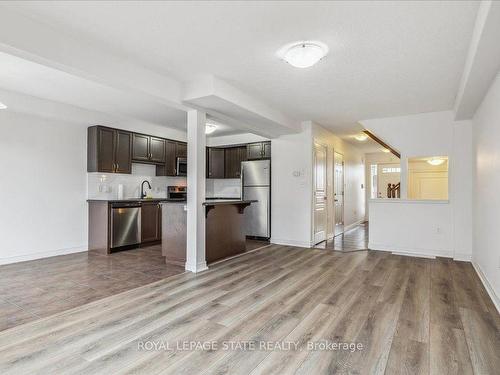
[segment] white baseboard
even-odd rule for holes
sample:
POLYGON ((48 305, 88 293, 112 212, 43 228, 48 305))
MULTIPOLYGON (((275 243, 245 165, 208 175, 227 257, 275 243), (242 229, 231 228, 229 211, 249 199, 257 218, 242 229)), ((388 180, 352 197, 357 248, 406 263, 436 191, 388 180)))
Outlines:
POLYGON ((453 259, 457 261, 463 261, 470 262, 472 261, 472 257, 471 254, 460 253, 456 253, 453 255, 453 259))
POLYGON ((15 263, 45 258, 61 255, 83 252, 88 251, 88 246, 78 246, 80 247, 66 248, 57 250, 40 252, 32 253, 24 255, 17 256, 11 257, 0 258, 0 265, 10 264, 15 263))
POLYGON ((436 257, 442 257, 453 258, 453 253, 450 251, 443 251, 423 249, 407 248, 392 245, 380 244, 369 242, 368 247, 370 250, 387 251, 397 255, 401 255, 417 257, 421 257, 433 259, 436 257))
POLYGON ((290 246, 300 247, 307 248, 311 248, 312 244, 309 242, 304 241, 286 240, 282 239, 270 238, 270 243, 279 245, 290 246))
POLYGON ((495 292, 493 288, 489 282, 486 276, 477 262, 472 261, 472 264, 481 281, 485 288, 488 294, 492 300, 498 312, 500 313, 500 299, 495 292))
POLYGON ((409 252, 392 252, 393 255, 398 255, 403 256, 414 257, 432 259, 436 259, 436 256, 429 255, 425 254, 409 252))

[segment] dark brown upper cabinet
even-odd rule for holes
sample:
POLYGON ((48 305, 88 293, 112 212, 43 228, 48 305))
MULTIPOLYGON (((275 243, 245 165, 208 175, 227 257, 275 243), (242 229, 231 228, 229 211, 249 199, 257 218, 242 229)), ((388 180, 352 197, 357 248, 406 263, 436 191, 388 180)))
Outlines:
POLYGON ((142 202, 141 207, 141 243, 152 242, 161 240, 161 207, 159 203, 155 202, 142 202))
POLYGON ((229 147, 225 149, 225 178, 241 178, 241 162, 247 160, 247 146, 240 146, 238 147, 229 147))
POLYGON ((115 135, 115 173, 121 173, 130 174, 132 169, 131 163, 132 141, 132 134, 128 132, 120 130, 116 130, 115 135))
POLYGON ((133 133, 133 148, 132 159, 135 161, 140 161, 149 162, 149 136, 140 134, 133 133))
POLYGON ((256 143, 252 143, 247 145, 247 156, 248 160, 252 160, 265 159, 271 158, 271 143, 269 142, 260 142, 256 143))
POLYGON ((207 148, 207 169, 206 178, 216 178, 221 179, 225 177, 224 168, 225 170, 225 148, 207 148))
POLYGON ((165 163, 166 151, 166 141, 163 139, 154 137, 150 137, 150 161, 157 163, 165 163))
POLYGON ((165 163, 165 141, 164 139, 141 134, 134 133, 133 135, 132 160, 134 161, 148 163, 165 163))
POLYGON ((187 158, 187 145, 186 143, 176 142, 176 157, 183 158, 187 158))
POLYGON ((162 165, 157 165, 156 170, 156 176, 177 176, 177 171, 176 169, 177 165, 177 157, 187 157, 187 144, 183 143, 167 140, 165 142, 165 163, 162 165))
POLYGON ((88 127, 87 152, 87 172, 116 173, 131 173, 132 133, 125 131, 99 126, 88 127))

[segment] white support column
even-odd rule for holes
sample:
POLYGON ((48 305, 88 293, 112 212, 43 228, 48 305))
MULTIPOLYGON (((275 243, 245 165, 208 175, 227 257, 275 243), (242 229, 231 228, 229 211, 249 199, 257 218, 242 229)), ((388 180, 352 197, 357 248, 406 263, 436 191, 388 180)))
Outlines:
POLYGON ((201 205, 205 201, 206 155, 206 138, 205 133, 206 117, 206 113, 196 110, 188 111, 187 122, 187 142, 188 146, 187 184, 187 239, 186 260, 185 269, 192 272, 199 272, 207 269, 205 251, 205 207, 201 205))

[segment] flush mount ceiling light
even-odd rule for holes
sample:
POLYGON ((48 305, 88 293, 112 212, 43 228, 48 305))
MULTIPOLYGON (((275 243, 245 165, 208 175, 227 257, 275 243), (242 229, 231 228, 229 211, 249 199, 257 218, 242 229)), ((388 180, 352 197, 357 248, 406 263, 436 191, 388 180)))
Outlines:
POLYGON ((386 153, 390 153, 390 150, 388 148, 384 148, 383 150, 382 148, 382 152, 386 153))
POLYGON ((440 158, 432 158, 427 160, 427 163, 434 166, 438 166, 444 163, 445 161, 444 159, 440 158))
POLYGON ((4 104, 1 102, 0 103, 0 110, 5 109, 9 108, 4 104))
POLYGON ((362 133, 361 133, 357 135, 356 134, 355 139, 361 142, 366 141, 368 137, 366 134, 362 133))
POLYGON ((301 41, 288 44, 282 47, 277 53, 278 57, 293 66, 299 68, 307 68, 312 66, 318 62, 327 55, 329 49, 327 45, 318 41, 301 41))
POLYGON ((217 125, 216 125, 212 123, 206 123, 205 130, 205 134, 207 134, 207 135, 212 133, 217 129, 217 125))

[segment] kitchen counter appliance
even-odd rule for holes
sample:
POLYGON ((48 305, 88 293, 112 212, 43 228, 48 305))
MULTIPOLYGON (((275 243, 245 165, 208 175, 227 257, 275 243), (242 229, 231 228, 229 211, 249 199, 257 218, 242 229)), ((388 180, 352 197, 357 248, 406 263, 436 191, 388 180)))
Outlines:
POLYGON ((121 203, 113 203, 111 206, 111 249, 127 246, 136 245, 141 242, 141 206, 140 202, 132 203, 134 202, 125 202, 121 203))
POLYGON ((178 157, 176 160, 176 175, 179 176, 187 176, 187 158, 182 157, 178 157))
POLYGON ((186 201, 187 199, 187 188, 184 186, 168 186, 167 189, 167 199, 169 200, 173 200, 186 201))
POLYGON ((263 239, 269 239, 271 235, 270 220, 270 182, 271 178, 270 169, 271 169, 270 160, 257 160, 253 161, 246 161, 241 163, 241 168, 242 200, 253 200, 258 201, 246 208, 244 214, 245 218, 244 222, 246 236, 255 237, 263 239))

